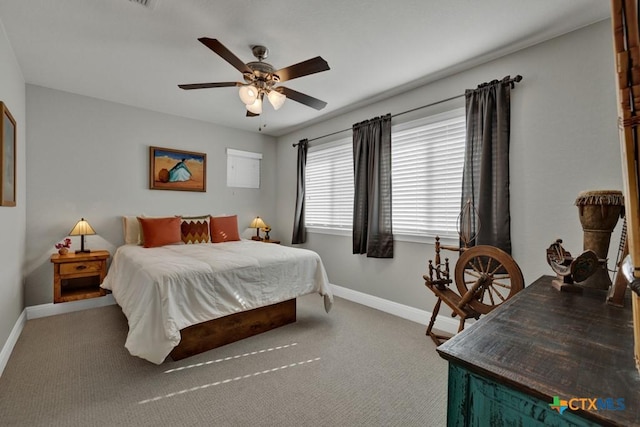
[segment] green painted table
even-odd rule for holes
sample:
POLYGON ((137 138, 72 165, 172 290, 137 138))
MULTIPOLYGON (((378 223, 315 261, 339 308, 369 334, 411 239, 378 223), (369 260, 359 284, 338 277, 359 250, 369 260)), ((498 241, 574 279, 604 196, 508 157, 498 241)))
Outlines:
POLYGON ((436 349, 449 363, 448 426, 640 426, 640 375, 636 369, 633 356, 633 328, 630 300, 623 310, 606 304, 604 291, 587 290, 582 294, 560 292, 551 287, 552 276, 543 276, 512 298, 436 349), (555 400, 555 406, 567 406, 561 412, 551 407, 555 400))

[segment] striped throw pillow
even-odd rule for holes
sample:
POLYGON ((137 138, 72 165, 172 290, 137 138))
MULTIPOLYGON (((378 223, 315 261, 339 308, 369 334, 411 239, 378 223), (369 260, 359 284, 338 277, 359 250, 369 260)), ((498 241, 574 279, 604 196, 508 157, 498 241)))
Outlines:
POLYGON ((182 240, 185 244, 208 243, 210 242, 210 215, 202 216, 182 217, 181 228, 181 236, 182 240))

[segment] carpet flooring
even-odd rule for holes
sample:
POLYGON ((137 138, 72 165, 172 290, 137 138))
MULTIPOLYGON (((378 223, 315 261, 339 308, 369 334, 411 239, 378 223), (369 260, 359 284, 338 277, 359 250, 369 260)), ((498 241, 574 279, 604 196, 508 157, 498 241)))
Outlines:
POLYGON ((445 426, 446 420, 447 363, 437 355, 434 344, 424 333, 424 326, 357 304, 337 298, 330 314, 324 312, 322 298, 316 294, 298 298, 298 319, 295 323, 179 361, 167 360, 160 366, 130 355, 124 347, 127 330, 126 319, 118 306, 109 306, 27 321, 0 379, 0 426, 371 426, 445 426))

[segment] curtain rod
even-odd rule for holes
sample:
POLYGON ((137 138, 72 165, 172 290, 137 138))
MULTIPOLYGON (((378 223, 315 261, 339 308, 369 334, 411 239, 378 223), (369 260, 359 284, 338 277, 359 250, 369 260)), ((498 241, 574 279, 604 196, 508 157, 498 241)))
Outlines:
MULTIPOLYGON (((393 118, 401 115, 410 113, 418 110, 437 105, 443 103, 465 96, 465 94, 462 94, 428 104, 395 114, 391 116, 393 118)), ((311 142, 320 139, 335 135, 341 133, 352 130, 352 128, 347 128, 307 140, 307 142, 311 142)), ((508 80, 507 83, 511 84, 513 88, 514 83, 520 82, 522 79, 522 75, 516 75, 515 77, 508 80)), ((489 83, 484 83, 477 86, 480 87, 487 85, 489 83)), ((299 141, 298 143, 293 143, 292 146, 295 147, 299 145, 299 141)))

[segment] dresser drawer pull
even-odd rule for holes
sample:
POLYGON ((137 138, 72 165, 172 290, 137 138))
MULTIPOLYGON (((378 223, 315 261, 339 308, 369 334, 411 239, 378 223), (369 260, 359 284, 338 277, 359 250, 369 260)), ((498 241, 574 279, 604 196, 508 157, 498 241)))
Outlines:
POLYGON ((104 266, 102 262, 98 261, 87 261, 85 262, 80 262, 66 263, 60 264, 60 274, 65 275, 88 274, 92 272, 101 272, 104 266))

